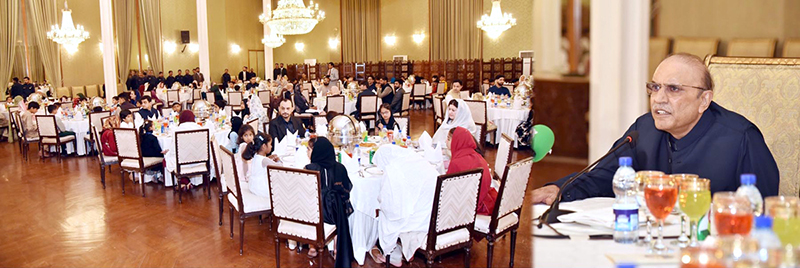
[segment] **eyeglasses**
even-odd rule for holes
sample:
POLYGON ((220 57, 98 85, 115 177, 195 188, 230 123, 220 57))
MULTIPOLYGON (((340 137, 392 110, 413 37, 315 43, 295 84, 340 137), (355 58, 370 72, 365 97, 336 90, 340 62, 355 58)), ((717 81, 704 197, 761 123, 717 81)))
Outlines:
POLYGON ((661 88, 666 88, 666 93, 670 96, 680 95, 684 91, 682 87, 687 87, 699 89, 703 91, 708 90, 704 88, 695 86, 685 85, 679 84, 675 84, 659 83, 651 81, 646 83, 647 92, 649 96, 650 95, 658 92, 661 88))

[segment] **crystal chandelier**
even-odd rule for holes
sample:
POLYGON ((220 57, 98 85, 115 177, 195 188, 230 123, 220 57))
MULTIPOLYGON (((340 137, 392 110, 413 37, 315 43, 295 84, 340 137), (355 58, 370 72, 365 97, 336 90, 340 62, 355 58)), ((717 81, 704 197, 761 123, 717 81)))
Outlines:
POLYGON ((69 9, 65 0, 64 9, 62 12, 62 21, 60 29, 57 25, 52 25, 51 30, 47 33, 47 37, 57 43, 63 46, 68 53, 72 53, 76 52, 79 44, 89 38, 89 33, 80 25, 75 26, 69 9))
POLYGON ((494 39, 498 37, 505 31, 516 24, 516 19, 513 18, 510 13, 502 13, 499 0, 492 0, 492 7, 490 15, 483 14, 481 18, 477 23, 477 27, 485 31, 490 38, 494 39))
POLYGON ((296 35, 305 34, 311 31, 317 23, 325 18, 325 12, 319 10, 319 6, 311 1, 307 8, 302 0, 279 0, 277 7, 272 13, 271 17, 264 14, 259 16, 259 21, 263 24, 269 25, 271 29, 276 30, 278 34, 287 35, 296 35))
POLYGON ((270 34, 261 40, 262 43, 268 47, 273 48, 279 47, 280 46, 286 42, 286 40, 283 36, 283 35, 279 34, 273 29, 270 26, 270 34))

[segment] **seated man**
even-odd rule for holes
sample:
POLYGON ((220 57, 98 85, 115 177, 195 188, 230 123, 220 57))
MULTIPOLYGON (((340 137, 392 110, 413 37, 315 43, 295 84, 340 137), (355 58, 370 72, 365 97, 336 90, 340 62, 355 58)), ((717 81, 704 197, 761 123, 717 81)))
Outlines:
MULTIPOLYGON (((634 146, 625 146, 600 163, 591 171, 582 176, 564 190, 562 200, 569 201, 595 197, 613 197, 612 178, 618 166, 618 157, 628 156, 633 158, 632 167, 636 170, 658 170, 668 174, 691 173, 710 180, 710 190, 712 194, 721 191, 735 191, 740 185, 740 174, 752 173, 757 175, 756 186, 764 197, 778 195, 779 173, 777 165, 758 128, 744 117, 713 102, 713 82, 709 72, 700 58, 687 54, 676 54, 667 58, 660 63, 653 76, 653 81, 646 86, 650 101, 651 112, 641 116, 633 123, 627 132, 638 131, 640 135, 634 146)), ((533 191, 533 203, 552 203, 568 176, 533 191)), ((615 145, 624 141, 624 137, 616 141, 615 145)))
POLYGON ((279 110, 280 117, 270 121, 269 126, 269 134, 271 136, 279 141, 283 139, 285 135, 292 133, 301 137, 305 137, 305 128, 301 120, 293 116, 295 108, 290 99, 282 99, 279 104, 278 110, 279 110))
POLYGON ((357 96, 356 105, 356 110, 351 114, 354 116, 358 117, 360 116, 361 106, 361 97, 364 96, 376 96, 377 94, 376 89, 375 91, 374 87, 369 87, 367 82, 362 81, 360 82, 359 83, 359 88, 360 92, 357 96))
POLYGON ((321 85, 315 89, 317 94, 317 96, 324 96, 335 95, 333 94, 329 94, 334 86, 334 85, 331 84, 331 81, 330 76, 325 76, 322 81, 321 85))
POLYGON ((131 92, 137 92, 135 91, 131 91, 129 92, 125 92, 118 94, 118 98, 121 104, 119 105, 120 109, 125 110, 135 108, 137 108, 135 104, 131 101, 131 92))
POLYGON ((153 108, 153 102, 151 97, 149 96, 142 96, 141 101, 142 105, 140 110, 138 111, 140 115, 143 119, 155 119, 160 117, 161 116, 159 111, 158 110, 153 108))
POLYGON ((391 109, 393 114, 402 112, 402 105, 403 97, 406 92, 401 85, 405 82, 404 81, 400 79, 398 79, 393 82, 394 86, 395 94, 394 92, 393 98, 391 102, 391 109))
POLYGON ((503 75, 497 75, 495 79, 495 83, 489 89, 489 93, 492 93, 496 95, 505 95, 510 96, 510 92, 504 85, 505 80, 503 75))
POLYGON ((252 88, 256 88, 257 89, 259 85, 259 83, 257 82, 255 77, 251 77, 253 78, 250 78, 249 82, 246 86, 246 89, 249 90, 252 88))

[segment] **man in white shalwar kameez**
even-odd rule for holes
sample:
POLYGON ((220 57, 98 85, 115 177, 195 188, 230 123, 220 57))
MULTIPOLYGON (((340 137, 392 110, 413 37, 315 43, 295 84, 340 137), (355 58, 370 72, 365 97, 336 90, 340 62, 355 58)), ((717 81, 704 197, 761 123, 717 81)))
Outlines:
POLYGON ((385 256, 396 249, 399 237, 403 255, 407 260, 412 258, 415 252, 423 243, 426 237, 431 218, 431 214, 438 173, 434 166, 413 150, 392 145, 381 146, 374 156, 376 165, 384 171, 384 177, 379 195, 380 209, 378 220, 378 235, 380 244, 385 256))

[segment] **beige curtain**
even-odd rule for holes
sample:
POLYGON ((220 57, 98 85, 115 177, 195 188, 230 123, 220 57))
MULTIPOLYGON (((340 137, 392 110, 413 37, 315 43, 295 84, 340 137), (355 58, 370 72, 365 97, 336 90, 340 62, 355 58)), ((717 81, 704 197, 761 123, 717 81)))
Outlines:
POLYGON ((161 25, 160 0, 140 0, 141 18, 141 24, 143 28, 143 34, 145 38, 147 49, 149 56, 148 56, 151 68, 157 73, 163 70, 162 40, 161 25))
POLYGON ((26 0, 26 13, 28 20, 28 26, 31 30, 32 34, 29 38, 33 45, 39 48, 41 62, 44 67, 44 71, 47 79, 53 86, 60 86, 62 83, 61 75, 60 56, 58 44, 48 39, 47 38, 47 33, 52 25, 61 23, 58 21, 60 12, 55 1, 45 0, 26 0))
MULTIPOLYGON (((10 77, 14 66, 14 58, 16 45, 18 24, 19 24, 19 1, 4 1, 0 6, 4 12, 0 12, 0 29, 4 33, 0 35, 0 55, 5 55, 0 57, 0 83, 3 85, 2 88, 6 89, 6 83, 10 81, 10 77)), ((0 94, 4 94, 6 90, 2 90, 0 94)))
POLYGON ((13 60, 11 76, 9 77, 17 77, 21 81, 23 77, 27 76, 25 68, 25 62, 24 47, 20 41, 15 47, 14 57, 13 60))
POLYGON ((482 0, 431 0, 430 2, 431 52, 431 60, 438 60, 461 59, 471 59, 480 58, 481 54, 481 30, 475 26, 482 13, 482 0))
POLYGON ((43 65, 41 52, 39 51, 38 47, 32 45, 28 47, 29 61, 30 66, 28 66, 29 72, 29 78, 33 81, 37 82, 41 82, 46 79, 45 74, 44 65, 43 65))
POLYGON ((379 0, 341 0, 342 14, 342 50, 344 62, 355 62, 380 61, 380 45, 382 41, 379 33, 380 11, 379 0))
POLYGON ((135 17, 136 12, 138 11, 134 1, 130 0, 125 1, 114 1, 114 12, 115 28, 117 43, 117 59, 118 79, 124 84, 128 75, 132 45, 132 38, 136 26, 135 17))

